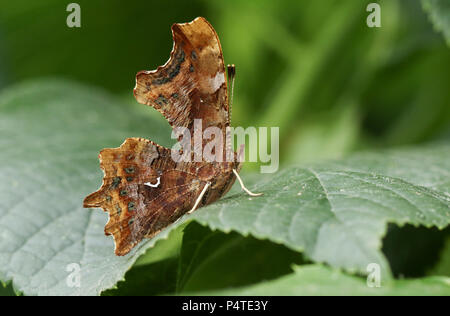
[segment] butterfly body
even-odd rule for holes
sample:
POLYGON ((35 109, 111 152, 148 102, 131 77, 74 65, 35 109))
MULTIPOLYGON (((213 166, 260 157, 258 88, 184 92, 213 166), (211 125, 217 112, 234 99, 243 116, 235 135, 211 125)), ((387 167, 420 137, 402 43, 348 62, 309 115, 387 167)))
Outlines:
MULTIPOLYGON (((114 236, 116 255, 125 255, 144 238, 150 238, 191 210, 214 202, 229 191, 242 164, 236 159, 232 161, 177 161, 173 159, 171 150, 143 138, 128 138, 119 148, 105 149, 99 153, 100 165, 104 173, 103 183, 100 189, 85 198, 84 208, 100 207, 109 213, 110 217, 105 227, 105 234, 114 236)), ((169 61, 155 70, 137 72, 134 93, 137 101, 153 107, 165 116, 172 128, 183 127, 194 133, 194 120, 201 120, 203 130, 209 127, 217 127, 222 132, 222 139, 226 139, 226 131, 230 124, 230 110, 228 102, 227 82, 221 46, 217 35, 212 27, 205 19, 200 17, 189 23, 172 25, 174 45, 169 61)))

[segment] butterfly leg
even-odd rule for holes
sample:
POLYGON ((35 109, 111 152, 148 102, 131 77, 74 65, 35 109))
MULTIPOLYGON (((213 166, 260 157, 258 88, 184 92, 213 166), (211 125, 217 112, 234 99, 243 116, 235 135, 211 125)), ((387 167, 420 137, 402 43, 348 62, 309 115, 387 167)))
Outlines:
POLYGON ((209 187, 211 183, 209 182, 207 182, 204 187, 197 199, 193 207, 188 213, 189 214, 190 214, 195 211, 202 199, 205 193, 209 187))
POLYGON ((238 180, 240 184, 242 189, 249 195, 254 197, 263 195, 263 193, 253 193, 245 187, 245 186, 237 171, 234 169, 233 168, 233 172, 238 180))

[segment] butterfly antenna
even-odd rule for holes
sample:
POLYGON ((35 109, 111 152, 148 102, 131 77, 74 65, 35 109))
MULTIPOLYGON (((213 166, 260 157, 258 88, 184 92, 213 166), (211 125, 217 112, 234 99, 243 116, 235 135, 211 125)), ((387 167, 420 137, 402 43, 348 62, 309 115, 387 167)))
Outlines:
POLYGON ((228 92, 229 96, 229 120, 231 121, 232 108, 234 92, 234 86, 235 80, 236 68, 234 64, 232 64, 227 66, 228 82, 230 83, 231 81, 231 87, 230 87, 228 92))

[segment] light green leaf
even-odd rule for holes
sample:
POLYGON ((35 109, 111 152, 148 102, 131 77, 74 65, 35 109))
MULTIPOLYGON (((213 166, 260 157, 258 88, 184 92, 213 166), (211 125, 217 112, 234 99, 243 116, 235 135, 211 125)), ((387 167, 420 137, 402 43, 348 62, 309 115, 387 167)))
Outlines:
POLYGON ((9 90, 0 96, 0 214, 0 280, 5 281, 13 280, 14 287, 26 295, 97 295, 103 290, 113 287, 133 264, 135 260, 159 239, 167 238, 168 232, 164 232, 156 238, 134 249, 130 255, 123 257, 114 256, 113 238, 104 236, 103 229, 108 215, 100 210, 87 210, 82 208, 82 201, 85 195, 97 189, 101 183, 102 176, 98 162, 98 153, 103 147, 118 147, 126 137, 151 135, 156 142, 168 144, 168 139, 157 135, 170 135, 169 127, 159 125, 148 118, 135 115, 132 110, 100 91, 82 87, 76 84, 53 80, 41 83, 26 83, 9 90), (67 268, 72 262, 80 266, 80 288, 66 282, 71 273, 67 268))
POLYGON ((197 293, 188 293, 196 295, 250 295, 260 296, 273 295, 303 295, 307 296, 326 295, 360 295, 369 296, 384 295, 407 296, 419 295, 421 296, 450 295, 450 278, 440 277, 429 277, 420 279, 404 280, 396 280, 386 283, 381 282, 381 287, 368 287, 366 279, 348 275, 340 271, 320 265, 309 265, 307 266, 296 266, 293 274, 283 276, 276 280, 266 282, 244 287, 224 290, 220 291, 213 291, 197 293))
POLYGON ((450 1, 446 0, 422 0, 422 4, 425 10, 429 15, 432 22, 437 31, 441 31, 446 39, 448 45, 450 45, 450 1))
POLYGON ((379 263, 385 276, 390 276, 390 270, 385 257, 381 251, 383 237, 386 233, 388 223, 420 225, 442 229, 450 224, 450 145, 437 145, 418 149, 393 150, 377 153, 361 153, 344 160, 282 170, 275 174, 254 176, 251 180, 243 176, 252 191, 265 193, 262 197, 250 198, 241 192, 197 211, 193 217, 204 225, 227 232, 233 230, 243 234, 284 244, 292 249, 305 252, 306 256, 316 262, 325 262, 333 266, 365 274, 368 263, 379 263))
POLYGON ((50 80, 45 82, 24 84, 8 90, 0 95, 0 258, 0 280, 6 282, 12 280, 15 288, 26 295, 63 294, 98 295, 121 280, 140 255, 189 219, 225 232, 233 231, 282 244, 296 251, 302 251, 312 260, 364 273, 368 263, 380 263, 384 276, 389 276, 389 267, 381 250, 381 241, 388 223, 434 226, 443 229, 450 222, 450 146, 442 144, 423 148, 362 154, 337 162, 285 169, 275 174, 267 175, 243 176, 251 190, 265 192, 264 197, 250 198, 234 187, 233 195, 183 218, 153 239, 142 243, 125 257, 115 257, 112 238, 104 236, 103 228, 108 216, 100 210, 85 210, 81 208, 83 196, 99 188, 102 177, 97 158, 98 152, 104 147, 118 147, 126 137, 147 137, 163 145, 169 145, 170 128, 103 93, 71 83, 50 80), (72 274, 67 268, 72 263, 80 265, 80 287, 69 286, 72 274))

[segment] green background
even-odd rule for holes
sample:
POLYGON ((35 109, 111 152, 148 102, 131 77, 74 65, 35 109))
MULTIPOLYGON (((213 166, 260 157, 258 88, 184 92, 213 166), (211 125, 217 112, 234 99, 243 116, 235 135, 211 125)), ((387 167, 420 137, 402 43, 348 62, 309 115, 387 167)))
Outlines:
POLYGON ((67 28, 66 23, 66 3, 58 0, 28 1, 18 0, 2 2, 0 9, 0 89, 27 79, 51 76, 63 77, 105 89, 134 103, 132 95, 135 73, 140 70, 151 70, 166 62, 172 46, 170 27, 172 23, 190 21, 198 16, 206 16, 218 33, 223 47, 225 62, 237 64, 237 74, 232 122, 234 126, 279 126, 281 135, 281 160, 285 163, 312 161, 321 158, 336 158, 356 149, 407 144, 446 139, 450 138, 450 71, 450 55, 443 36, 435 32, 419 1, 380 1, 382 8, 382 28, 369 28, 366 24, 366 5, 371 1, 339 1, 333 0, 311 1, 172 1, 78 1, 81 7, 81 28, 67 28))

